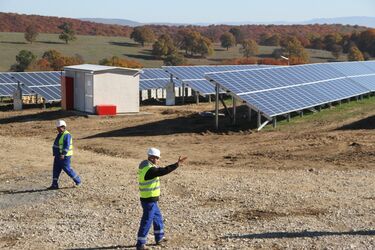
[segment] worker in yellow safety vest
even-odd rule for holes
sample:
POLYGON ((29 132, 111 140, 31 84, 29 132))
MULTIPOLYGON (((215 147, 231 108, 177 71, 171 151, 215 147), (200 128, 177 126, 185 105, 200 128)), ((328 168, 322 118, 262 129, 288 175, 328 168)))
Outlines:
POLYGON ((53 154, 54 158, 53 169, 53 176, 52 185, 48 189, 59 189, 58 180, 62 169, 67 175, 71 177, 78 187, 81 183, 81 179, 71 167, 71 158, 73 154, 73 148, 72 137, 70 133, 66 129, 66 122, 62 120, 58 120, 56 123, 56 127, 58 134, 55 139, 53 146, 53 154))
POLYGON ((147 240, 147 236, 152 224, 153 224, 155 241, 157 245, 159 245, 167 240, 164 237, 164 228, 162 215, 158 206, 158 202, 160 194, 160 181, 159 177, 167 174, 178 168, 188 157, 179 157, 177 162, 171 165, 164 167, 159 167, 158 164, 160 157, 160 150, 154 148, 150 148, 147 153, 148 159, 141 162, 138 169, 138 179, 141 204, 143 209, 143 213, 140 224, 137 236, 137 242, 136 246, 138 250, 148 249, 145 246, 147 240))

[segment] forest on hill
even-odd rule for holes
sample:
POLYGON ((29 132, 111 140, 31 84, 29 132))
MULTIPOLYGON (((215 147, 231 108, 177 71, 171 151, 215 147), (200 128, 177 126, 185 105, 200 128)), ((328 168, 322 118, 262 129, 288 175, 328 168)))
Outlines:
MULTIPOLYGON (((348 34, 354 31, 360 32, 367 29, 366 27, 343 25, 338 24, 334 25, 320 25, 316 24, 314 25, 243 25, 239 26, 221 25, 199 26, 177 26, 155 25, 148 25, 157 35, 166 34, 164 33, 175 34, 182 28, 193 28, 197 31, 208 37, 214 42, 218 41, 222 33, 233 27, 239 27, 245 39, 258 39, 263 33, 276 34, 274 33, 292 36, 305 37, 312 33, 316 36, 320 36, 332 33, 341 33, 348 34)), ((11 13, 0 13, 0 32, 25 32, 26 28, 31 25, 35 25, 40 33, 59 33, 58 26, 64 23, 70 23, 78 35, 122 36, 129 37, 133 29, 132 27, 126 26, 103 24, 86 21, 82 21, 78 19, 35 15, 30 15, 11 13)))
POLYGON ((88 61, 105 65, 140 68, 146 65, 186 65, 207 63, 212 64, 288 64, 292 65, 310 63, 321 61, 353 61, 370 60, 375 57, 375 30, 357 26, 343 25, 245 25, 238 26, 224 25, 196 26, 177 26, 149 25, 134 27, 116 25, 100 24, 76 19, 5 13, 0 13, 0 39, 5 69, 13 71, 35 71, 60 70, 65 66, 83 63, 88 61), (52 35, 62 41, 51 40, 45 36, 38 34, 52 35), (322 56, 322 51, 328 51, 333 57, 322 56), (97 41, 89 45, 89 37, 97 41), (273 49, 264 54, 265 47, 273 49), (105 42, 101 38, 106 37, 111 39, 105 42), (13 34, 24 34, 24 40, 18 35, 13 34))

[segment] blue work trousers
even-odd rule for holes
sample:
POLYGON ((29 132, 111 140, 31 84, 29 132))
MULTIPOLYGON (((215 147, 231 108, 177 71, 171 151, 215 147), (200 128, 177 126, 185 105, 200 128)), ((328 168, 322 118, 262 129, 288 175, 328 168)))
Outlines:
POLYGON ((155 241, 158 242, 164 237, 164 228, 162 215, 158 206, 158 202, 157 201, 153 202, 147 202, 141 201, 142 209, 143 207, 143 212, 137 237, 137 246, 143 245, 146 244, 147 238, 147 236, 152 224, 153 224, 155 241))
POLYGON ((59 155, 54 157, 53 170, 53 177, 52 186, 54 187, 58 187, 58 180, 62 170, 70 177, 72 178, 76 185, 80 184, 81 183, 81 179, 71 167, 71 156, 65 156, 64 159, 60 159, 59 155))

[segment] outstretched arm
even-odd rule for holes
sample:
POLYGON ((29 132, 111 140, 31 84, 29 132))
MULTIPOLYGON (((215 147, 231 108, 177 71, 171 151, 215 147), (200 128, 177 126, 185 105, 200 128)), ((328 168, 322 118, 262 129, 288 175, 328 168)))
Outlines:
POLYGON ((154 167, 150 168, 147 172, 145 176, 145 180, 150 180, 156 177, 162 176, 168 174, 176 169, 181 165, 179 164, 183 164, 187 158, 188 157, 182 157, 180 156, 177 162, 174 164, 169 165, 165 167, 158 167, 160 168, 154 167))

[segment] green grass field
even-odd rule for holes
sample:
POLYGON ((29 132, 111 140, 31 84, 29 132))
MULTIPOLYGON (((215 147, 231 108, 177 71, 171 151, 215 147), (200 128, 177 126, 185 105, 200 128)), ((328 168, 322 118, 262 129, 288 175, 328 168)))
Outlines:
MULTIPOLYGON (((370 96, 365 95, 362 100, 355 101, 355 98, 351 98, 350 102, 343 100, 341 105, 336 103, 330 108, 326 106, 319 112, 314 113, 312 112, 305 112, 304 117, 295 116, 288 122, 284 119, 278 122, 278 128, 281 129, 289 126, 294 124, 298 124, 309 123, 319 121, 323 121, 327 123, 335 123, 342 122, 349 119, 353 117, 362 116, 371 113, 375 108, 375 96, 370 96)), ((272 126, 268 126, 267 129, 272 129, 272 126)))
MULTIPOLYGON (((58 34, 41 34, 37 37, 37 41, 32 44, 27 43, 24 38, 24 33, 18 33, 0 32, 0 50, 1 52, 0 71, 9 71, 10 66, 16 62, 15 57, 22 50, 30 50, 40 58, 45 51, 53 49, 58 51, 67 56, 73 56, 77 54, 81 55, 86 63, 97 64, 100 59, 116 56, 127 59, 138 61, 146 67, 160 67, 164 63, 160 60, 154 60, 150 52, 152 45, 142 47, 129 38, 121 37, 85 36, 77 36, 77 40, 67 44, 58 39, 58 34)), ((222 60, 243 57, 239 52, 240 46, 231 48, 227 51, 226 49, 220 47, 220 44, 214 44, 215 51, 213 55, 205 59, 200 58, 188 59, 188 62, 195 65, 210 64, 220 64, 222 60)), ((318 50, 308 50, 310 54, 311 63, 324 62, 334 59, 330 52, 318 50)), ((276 47, 260 46, 259 57, 268 57, 276 47)), ((339 60, 346 60, 345 55, 339 60)))

